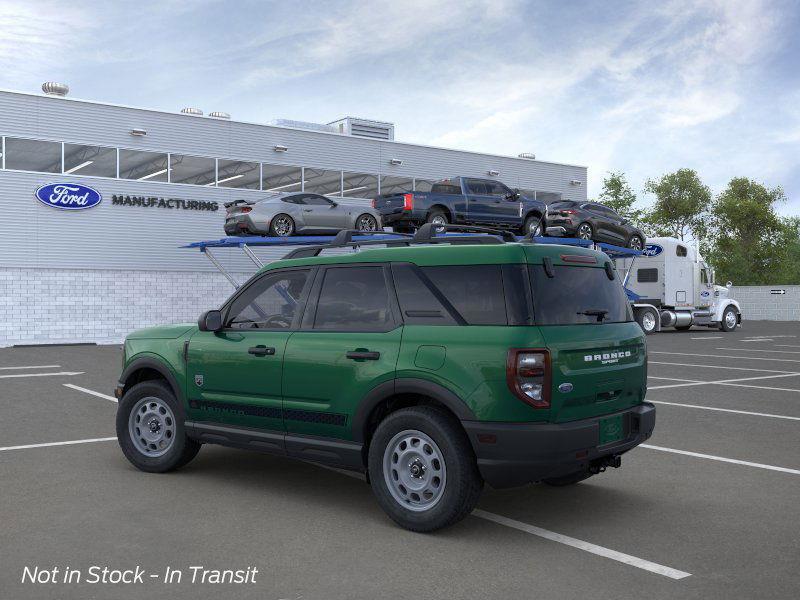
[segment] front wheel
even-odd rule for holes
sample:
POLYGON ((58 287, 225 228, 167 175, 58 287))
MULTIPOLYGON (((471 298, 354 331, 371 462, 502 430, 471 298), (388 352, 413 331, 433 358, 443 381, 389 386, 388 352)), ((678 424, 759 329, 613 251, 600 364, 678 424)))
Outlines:
POLYGON ((738 321, 737 314, 734 308, 729 306, 724 311, 722 320, 719 327, 721 331, 727 332, 731 332, 735 330, 738 325, 738 321))
POLYGON ((465 433, 451 416, 436 408, 419 406, 399 410, 391 414, 379 424, 370 444, 368 462, 371 486, 381 508, 400 526, 415 532, 428 532, 452 525, 467 516, 477 504, 483 485, 474 454, 465 433))
POLYGON ((657 326, 657 314, 652 310, 643 309, 635 311, 635 316, 636 320, 643 332, 647 335, 655 333, 657 326))
POLYGON ((371 232, 378 230, 378 225, 377 221, 375 217, 369 214, 362 214, 357 218, 356 223, 356 228, 358 231, 371 232))
POLYGON ((124 455, 135 466, 142 471, 159 473, 178 469, 193 459, 201 448, 199 443, 187 437, 185 432, 183 408, 167 384, 157 380, 149 380, 137 384, 127 390, 119 403, 116 418, 117 438, 124 455))

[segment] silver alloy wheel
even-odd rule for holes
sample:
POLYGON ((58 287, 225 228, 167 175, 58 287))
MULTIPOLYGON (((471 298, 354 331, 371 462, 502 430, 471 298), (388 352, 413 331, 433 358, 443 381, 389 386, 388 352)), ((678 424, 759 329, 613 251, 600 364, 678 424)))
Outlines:
POLYGON ((735 327, 737 323, 737 318, 736 313, 732 310, 728 310, 725 314, 725 323, 728 328, 731 329, 735 327))
POLYGON ((356 229, 360 231, 373 231, 377 230, 377 223, 375 219, 372 215, 364 214, 358 220, 356 225, 356 229))
POLYGON ((633 236, 630 241, 629 244, 629 248, 636 250, 642 250, 642 241, 640 237, 638 236, 633 236))
POLYGON ((655 317, 652 311, 648 310, 642 315, 642 327, 645 332, 650 332, 654 331, 656 326, 656 322, 655 317))
POLYGON ((426 434, 417 430, 404 430, 395 435, 386 446, 383 459, 383 474, 388 489, 392 496, 402 507, 415 512, 427 511, 434 507, 442 498, 446 485, 446 466, 442 452, 434 441, 426 434))
POLYGON ((534 226, 532 221, 529 227, 529 231, 534 237, 538 237, 542 235, 542 226, 541 221, 536 221, 534 226))
POLYGON ((432 223, 436 225, 446 225, 449 223, 448 222, 445 216, 440 214, 437 214, 431 218, 430 223, 432 223))
POLYGON ((277 236, 282 237, 290 236, 295 228, 290 217, 284 215, 280 215, 273 219, 272 225, 273 229, 277 236))
POLYGON ((142 454, 148 457, 159 457, 168 452, 174 442, 176 430, 176 425, 174 415, 170 407, 162 399, 150 396, 137 401, 129 416, 129 435, 136 449, 142 454))
POLYGON ((590 225, 586 223, 582 223, 579 227, 577 231, 577 237, 581 239, 589 240, 592 236, 592 229, 590 225))

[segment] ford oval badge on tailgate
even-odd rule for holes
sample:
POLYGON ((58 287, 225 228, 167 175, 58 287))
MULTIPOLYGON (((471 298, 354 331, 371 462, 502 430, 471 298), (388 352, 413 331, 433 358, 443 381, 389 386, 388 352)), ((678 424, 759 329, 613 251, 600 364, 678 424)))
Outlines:
POLYGON ((97 191, 90 187, 79 184, 67 183, 46 184, 37 188, 35 195, 38 200, 44 204, 53 207, 64 210, 77 210, 90 208, 95 206, 102 201, 102 195, 97 191))

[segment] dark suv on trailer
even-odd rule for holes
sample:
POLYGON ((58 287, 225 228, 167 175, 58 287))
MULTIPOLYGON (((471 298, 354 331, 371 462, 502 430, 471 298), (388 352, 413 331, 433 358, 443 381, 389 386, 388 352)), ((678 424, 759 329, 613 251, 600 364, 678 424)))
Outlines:
POLYGON ((547 227, 564 227, 567 237, 574 237, 642 250, 646 240, 645 234, 627 219, 621 216, 612 209, 599 203, 558 200, 548 205, 547 222, 547 227))
MULTIPOLYGON (((494 236, 458 236, 442 239, 397 239, 388 247, 368 249, 370 241, 343 239, 336 247, 361 246, 360 252, 321 256, 319 246, 295 251, 292 257, 266 266, 217 310, 207 311, 196 324, 168 325, 131 333, 124 343, 123 371, 115 393, 120 399, 116 423, 119 442, 126 457, 142 471, 163 472, 181 467, 193 459, 204 442, 279 454, 365 472, 380 506, 399 524, 414 531, 430 531, 459 521, 474 509, 485 481, 497 489, 539 481, 568 486, 621 462, 619 456, 651 436, 656 410, 645 399, 647 370, 644 333, 632 319, 629 304, 608 256, 590 249, 547 244, 503 243, 494 236)), ((430 225, 419 233, 430 235, 430 225)))

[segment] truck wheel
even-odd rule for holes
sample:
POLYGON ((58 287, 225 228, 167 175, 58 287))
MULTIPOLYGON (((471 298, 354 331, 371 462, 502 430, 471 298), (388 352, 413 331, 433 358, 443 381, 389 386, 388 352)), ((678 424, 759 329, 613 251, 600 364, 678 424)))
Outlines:
POLYGON ((458 424, 451 416, 433 407, 419 406, 399 410, 389 415, 378 425, 369 447, 368 465, 371 486, 381 508, 401 527, 417 532, 428 532, 452 525, 467 516, 478 502, 483 484, 470 443, 458 424))
POLYGON ((655 311, 647 309, 640 309, 635 312, 635 316, 636 320, 643 332, 647 335, 655 333, 657 329, 657 316, 655 311))
POLYGON ((723 317, 718 328, 722 331, 726 332, 730 332, 734 331, 737 327, 738 323, 737 314, 734 308, 730 306, 728 306, 723 313, 723 317))
MULTIPOLYGON (((436 225, 447 225, 449 222, 447 214, 441 209, 435 208, 428 213, 426 220, 427 223, 432 223, 436 225)), ((436 233, 441 232, 446 230, 444 228, 435 227, 436 233)))
POLYGON ((559 477, 545 479, 541 481, 549 486, 561 487, 575 484, 594 475, 587 470, 585 471, 580 471, 559 477))
POLYGON ((295 224, 293 220, 290 216, 281 213, 272 218, 269 230, 270 235, 277 237, 288 237, 294 234, 295 228, 295 224))
POLYGON ((183 409, 170 388, 164 382, 156 380, 148 380, 135 385, 128 390, 119 402, 116 418, 117 438, 124 455, 135 466, 142 471, 161 473, 177 469, 185 465, 195 457, 202 445, 187 437, 184 428, 184 414, 183 409))
POLYGON ((522 231, 522 235, 531 235, 535 237, 543 236, 543 229, 542 220, 538 217, 534 215, 530 215, 525 221, 522 231))

